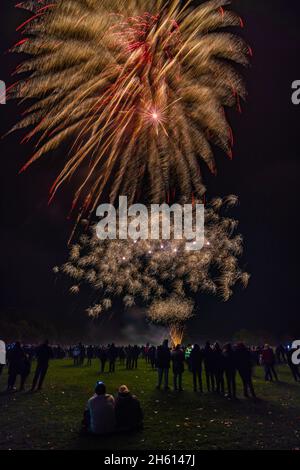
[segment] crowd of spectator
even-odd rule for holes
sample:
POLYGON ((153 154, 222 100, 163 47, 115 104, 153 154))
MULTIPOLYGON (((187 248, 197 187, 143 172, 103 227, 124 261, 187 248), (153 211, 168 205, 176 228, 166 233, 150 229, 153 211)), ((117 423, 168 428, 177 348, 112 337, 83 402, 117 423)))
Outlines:
MULTIPOLYGON (((243 343, 221 345, 217 342, 211 345, 208 341, 202 347, 198 344, 170 347, 167 339, 160 346, 147 344, 143 346, 133 345, 117 346, 113 343, 105 346, 84 345, 83 343, 66 347, 57 345, 49 347, 48 340, 39 345, 22 345, 18 342, 5 346, 1 340, 0 375, 7 363, 7 392, 15 391, 18 375, 20 379, 20 391, 24 391, 33 363, 35 368, 30 390, 33 392, 42 388, 48 368, 50 359, 71 358, 75 367, 91 366, 93 361, 97 361, 100 375, 107 373, 115 373, 118 368, 138 369, 140 360, 145 361, 150 370, 157 370, 157 389, 170 390, 170 373, 172 369, 173 391, 183 392, 184 371, 191 373, 194 392, 213 392, 233 400, 237 399, 236 378, 239 374, 242 383, 244 396, 256 399, 252 377, 255 366, 263 366, 265 381, 279 381, 277 364, 287 364, 295 381, 300 382, 299 366, 293 361, 293 353, 298 351, 288 346, 278 345, 275 349, 268 345, 253 347, 248 347, 243 343)), ((120 386, 117 397, 107 394, 105 382, 99 381, 96 385, 94 394, 87 403, 82 428, 82 433, 108 434, 114 432, 138 429, 142 427, 143 413, 139 402, 126 385, 120 386)))

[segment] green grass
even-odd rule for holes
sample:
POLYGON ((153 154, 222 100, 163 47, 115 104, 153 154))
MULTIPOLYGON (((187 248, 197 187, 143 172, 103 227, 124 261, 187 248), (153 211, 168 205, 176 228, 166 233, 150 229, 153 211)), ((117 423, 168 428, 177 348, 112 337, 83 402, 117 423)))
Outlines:
MULTIPOLYGON (((257 393, 261 400, 257 402, 241 398, 237 403, 212 394, 200 395, 192 391, 191 375, 187 370, 184 374, 184 392, 180 393, 156 391, 156 373, 140 359, 138 370, 128 371, 118 365, 115 374, 105 373, 101 378, 106 382, 108 391, 114 394, 120 384, 126 383, 140 399, 145 413, 145 429, 139 433, 120 435, 107 438, 79 437, 78 431, 85 403, 92 394, 95 381, 100 378, 98 371, 98 361, 94 360, 92 367, 73 367, 71 360, 52 361, 47 377, 44 391, 32 394, 27 392, 0 395, 0 449, 89 449, 136 450, 140 449, 191 450, 218 449, 294 449, 300 447, 300 385, 293 382, 287 366, 279 367, 280 383, 264 383, 261 367, 256 369, 254 382, 257 393)), ((7 375, 5 370, 0 379, 0 391, 5 390, 7 375)), ((238 393, 242 398, 240 381, 238 383, 238 393)))

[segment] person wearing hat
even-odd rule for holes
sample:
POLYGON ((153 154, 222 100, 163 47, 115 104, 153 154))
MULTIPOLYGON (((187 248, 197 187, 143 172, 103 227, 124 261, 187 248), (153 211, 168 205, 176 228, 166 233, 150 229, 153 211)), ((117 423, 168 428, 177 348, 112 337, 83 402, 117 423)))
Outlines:
POLYGON ((97 381, 95 389, 95 393, 88 401, 86 409, 84 414, 84 418, 83 425, 85 430, 89 433, 100 435, 105 435, 113 433, 115 429, 115 401, 113 396, 106 393, 106 387, 104 383, 100 381, 97 381))
POLYGON ((131 431, 141 429, 143 426, 143 414, 140 403, 136 396, 132 395, 127 386, 122 384, 119 388, 117 397, 115 402, 115 406, 116 426, 119 431, 131 431))

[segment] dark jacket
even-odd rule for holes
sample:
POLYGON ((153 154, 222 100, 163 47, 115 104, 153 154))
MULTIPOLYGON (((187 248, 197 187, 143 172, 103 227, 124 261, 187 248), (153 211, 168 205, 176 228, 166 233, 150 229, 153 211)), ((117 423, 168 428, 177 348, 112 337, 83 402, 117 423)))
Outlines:
POLYGON ((26 354, 23 360, 20 372, 21 376, 26 377, 30 374, 31 370, 31 362, 28 356, 26 354))
POLYGON ((252 365, 251 354, 249 350, 243 345, 242 346, 238 346, 236 349, 235 354, 236 367, 239 372, 240 373, 244 374, 251 375, 252 371, 252 365))
POLYGON ((268 347, 270 348, 267 348, 263 349, 262 354, 262 360, 264 365, 274 365, 275 361, 275 356, 272 348, 268 347))
POLYGON ((204 357, 204 351, 199 348, 196 348, 194 347, 191 353, 190 357, 190 361, 191 369, 193 372, 196 371, 201 371, 202 369, 202 364, 204 357))
POLYGON ((159 346, 157 350, 157 354, 156 361, 157 368, 162 368, 162 369, 166 368, 170 368, 171 354, 169 348, 165 346, 159 346))
POLYGON ((180 374, 184 372, 184 359, 185 361, 184 352, 180 349, 172 352, 171 357, 173 365, 173 373, 176 374, 180 374))
POLYGON ((229 372, 227 373, 233 372, 236 370, 236 366, 235 351, 230 347, 226 348, 228 349, 224 349, 223 353, 224 361, 224 366, 225 372, 229 372))
POLYGON ((111 363, 112 362, 116 361, 117 355, 117 348, 113 345, 111 345, 107 352, 108 359, 111 363))
POLYGON ((204 349, 204 363, 206 371, 212 371, 213 367, 214 359, 214 355, 213 351, 210 346, 210 345, 207 344, 204 349))
POLYGON ((49 362, 49 360, 53 358, 53 352, 51 348, 46 344, 41 344, 36 350, 36 352, 35 352, 38 364, 46 366, 49 362))
POLYGON ((101 361, 105 362, 107 359, 107 352, 104 348, 100 348, 98 352, 98 356, 101 361))
POLYGON ((23 350, 17 343, 9 353, 9 373, 14 374, 20 374, 22 370, 23 361, 25 357, 25 354, 23 350))
POLYGON ((141 428, 143 421, 143 413, 140 404, 139 400, 133 395, 129 392, 130 393, 119 393, 115 401, 115 407, 116 425, 118 429, 123 430, 132 430, 136 429, 141 428))
POLYGON ((222 350, 218 347, 213 350, 213 370, 214 372, 219 374, 224 372, 225 366, 225 361, 224 357, 222 353, 222 350))

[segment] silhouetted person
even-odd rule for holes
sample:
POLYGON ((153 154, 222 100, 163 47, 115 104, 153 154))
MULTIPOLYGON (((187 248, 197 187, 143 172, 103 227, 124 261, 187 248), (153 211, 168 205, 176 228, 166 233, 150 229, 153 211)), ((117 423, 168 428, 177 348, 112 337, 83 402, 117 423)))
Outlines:
POLYGON ((74 362, 74 366, 78 366, 79 365, 80 357, 80 350, 79 346, 75 346, 72 350, 72 354, 74 362))
POLYGON ((137 345, 135 345, 132 350, 132 368, 137 368, 138 364, 138 358, 140 353, 139 348, 137 345))
POLYGON ((49 365, 49 360, 53 358, 53 353, 51 348, 48 344, 47 340, 37 348, 36 351, 37 364, 33 380, 32 387, 33 392, 38 384, 38 390, 41 390, 44 381, 49 365))
POLYGON ((104 373, 105 371, 105 367, 107 360, 107 352, 103 346, 102 348, 100 348, 98 355, 100 360, 101 368, 101 373, 104 373))
POLYGON ((231 398, 236 398, 236 368, 235 353, 231 345, 232 344, 228 344, 223 347, 224 366, 225 374, 227 386, 228 397, 231 398))
POLYGON ((244 395, 245 397, 249 397, 248 390, 251 394, 255 399, 256 397, 252 381, 252 367, 251 354, 250 352, 243 343, 238 343, 235 353, 235 357, 237 370, 241 378, 243 383, 244 395))
POLYGON ((64 359, 66 356, 66 351, 59 345, 58 344, 57 351, 57 358, 60 359, 64 359))
POLYGON ((131 369, 132 367, 133 359, 133 355, 132 346, 128 345, 126 348, 126 369, 131 369))
POLYGON ((86 355, 85 346, 80 342, 78 346, 80 351, 79 358, 79 364, 82 365, 84 364, 84 362, 86 355))
POLYGON ((224 394, 224 358, 219 343, 215 343, 213 350, 213 371, 215 379, 216 385, 216 392, 219 393, 224 394))
MULTIPOLYGON (((299 365, 294 364, 293 361, 293 355, 297 350, 298 352, 300 351, 300 347, 296 348, 298 349, 292 348, 287 352, 287 363, 292 373, 293 377, 296 382, 299 381, 300 381, 300 376, 299 365)), ((299 355, 300 357, 300 352, 299 355)))
POLYGON ((275 352, 276 353, 276 357, 278 364, 287 362, 287 355, 285 347, 281 344, 279 345, 278 345, 275 352))
POLYGON ((156 354, 156 350, 155 346, 151 346, 149 349, 148 354, 148 356, 152 369, 154 369, 156 364, 155 363, 156 354))
POLYGON ((108 354, 109 366, 109 372, 115 372, 115 366, 117 355, 117 349, 114 344, 115 343, 112 343, 108 350, 108 354))
POLYGON ((260 360, 261 352, 260 347, 252 347, 251 350, 252 363, 256 366, 259 366, 260 364, 260 360))
POLYGON ((120 365, 124 365, 125 361, 126 355, 124 347, 121 347, 119 351, 119 357, 120 365))
POLYGON ((31 362, 30 358, 28 354, 25 354, 22 363, 20 372, 21 380, 20 387, 20 391, 24 391, 25 389, 25 384, 27 379, 30 374, 31 370, 31 362))
POLYGON ((149 353, 150 347, 149 343, 147 343, 143 350, 143 354, 146 361, 146 363, 147 365, 150 361, 149 353))
POLYGON ((190 357, 190 364, 193 376, 193 388, 196 393, 199 385, 199 389, 201 393, 203 392, 202 377, 202 364, 204 357, 204 353, 200 348, 199 344, 195 344, 191 352, 190 357))
POLYGON ((157 388, 160 389, 162 383, 163 377, 164 379, 164 389, 167 390, 169 389, 168 384, 168 378, 171 358, 171 354, 168 345, 168 340, 164 340, 163 344, 157 348, 157 352, 156 363, 158 371, 158 383, 157 388))
POLYGON ((86 352, 87 356, 87 366, 91 366, 92 364, 92 359, 94 356, 94 350, 92 345, 91 345, 89 346, 88 347, 86 352))
POLYGON ((94 434, 101 435, 111 434, 115 429, 115 401, 113 396, 106 393, 106 385, 102 382, 97 382, 95 389, 95 394, 88 400, 83 421, 84 431, 94 434))
POLYGON ((269 345, 265 345, 265 346, 262 352, 262 363, 264 367, 265 371, 265 380, 268 381, 273 381, 273 375, 275 379, 277 381, 278 381, 278 377, 274 367, 275 365, 275 356, 273 350, 269 345))
POLYGON ((209 342, 206 342, 206 344, 204 350, 204 361, 206 380, 206 384, 208 392, 216 390, 215 389, 214 373, 213 366, 213 352, 212 350, 209 342))
POLYGON ((116 426, 119 431, 129 431, 138 430, 143 427, 143 414, 140 403, 136 396, 132 395, 126 385, 122 385, 119 389, 117 397, 115 401, 115 408, 116 426))
POLYGON ((9 359, 8 380, 8 384, 7 388, 8 390, 12 390, 14 389, 17 376, 21 374, 22 369, 22 365, 25 355, 25 354, 21 346, 20 342, 16 342, 13 348, 9 353, 9 359))
POLYGON ((180 346, 181 345, 177 345, 171 354, 171 358, 173 367, 173 376, 174 390, 177 391, 177 390, 182 391, 182 375, 184 371, 184 364, 185 358, 184 353, 180 346))

